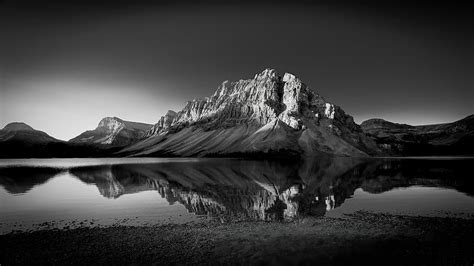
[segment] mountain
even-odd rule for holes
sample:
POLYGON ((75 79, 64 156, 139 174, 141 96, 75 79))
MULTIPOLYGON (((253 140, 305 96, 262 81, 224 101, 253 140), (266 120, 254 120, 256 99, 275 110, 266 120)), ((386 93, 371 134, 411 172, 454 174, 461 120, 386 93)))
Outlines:
POLYGON ((27 145, 39 144, 43 144, 51 142, 61 142, 58 140, 41 131, 33 129, 32 127, 24 123, 18 122, 12 122, 14 123, 7 124, 4 128, 0 130, 0 142, 10 142, 21 143, 27 145))
POLYGON ((462 119, 451 123, 417 126, 393 123, 382 119, 371 119, 363 122, 361 125, 362 130, 375 141, 378 145, 386 154, 395 155, 474 155, 474 114, 462 119))
POLYGON ((210 97, 188 101, 184 108, 177 112, 170 110, 154 125, 125 121, 116 117, 107 117, 101 120, 96 129, 87 131, 67 142, 56 139, 23 123, 11 123, 0 131, 0 158, 65 157, 145 156, 158 157, 290 157, 337 156, 365 157, 370 156, 415 156, 438 155, 474 155, 474 114, 455 122, 435 125, 415 126, 394 123, 380 119, 370 119, 359 125, 343 109, 320 96, 293 74, 287 73, 280 75, 273 69, 266 69, 252 78, 230 82, 225 80, 210 97))
POLYGON ((89 144, 111 147, 123 147, 133 143, 144 137, 148 131, 153 127, 149 124, 126 121, 116 117, 106 117, 100 121, 96 129, 87 131, 68 141, 72 143, 89 144))
POLYGON ((101 157, 108 156, 118 150, 110 148, 100 148, 78 143, 70 143, 56 139, 41 131, 33 129, 32 127, 24 123, 18 122, 7 124, 3 129, 0 130, 0 158, 29 158, 74 157, 101 157))
POLYGON ((42 157, 47 153, 45 150, 49 145, 54 144, 61 143, 61 141, 56 139, 41 131, 33 129, 32 127, 24 123, 14 122, 5 126, 4 128, 0 130, 0 158, 34 157, 42 157))
POLYGON ((169 128, 171 125, 174 119, 177 115, 177 113, 171 110, 168 110, 168 111, 165 115, 160 118, 157 124, 153 125, 151 129, 147 132, 146 136, 148 137, 161 133, 162 129, 165 128, 169 128))
POLYGON ((262 154, 266 156, 281 155, 309 156, 322 155, 365 156, 377 154, 380 152, 375 142, 366 136, 358 124, 339 107, 329 102, 309 88, 299 79, 292 74, 286 72, 282 77, 273 69, 266 69, 252 78, 233 82, 224 81, 210 97, 192 100, 179 112, 169 112, 158 121, 147 133, 146 138, 122 150, 119 154, 135 156, 257 156, 262 154))

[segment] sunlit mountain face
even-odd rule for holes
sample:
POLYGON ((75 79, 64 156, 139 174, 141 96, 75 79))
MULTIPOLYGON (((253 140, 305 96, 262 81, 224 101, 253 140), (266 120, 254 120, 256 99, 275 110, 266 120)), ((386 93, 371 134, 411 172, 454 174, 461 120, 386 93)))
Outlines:
POLYGON ((294 74, 354 117, 356 124, 371 118, 382 118, 390 121, 415 125, 449 122, 472 114, 472 105, 474 77, 469 72, 473 67, 471 10, 455 3, 431 4, 402 3, 388 4, 384 1, 362 4, 349 1, 319 3, 301 2, 258 3, 247 1, 232 4, 207 1, 198 5, 191 1, 168 1, 163 5, 149 1, 59 1, 47 0, 42 2, 5 0, 0 11, 0 30, 4 41, 0 43, 1 70, 0 128, 13 121, 22 121, 61 140, 71 139, 88 129, 94 128, 99 120, 107 116, 116 116, 128 121, 155 123, 169 110, 179 111, 190 100, 211 95, 222 81, 245 79, 267 67, 294 74))
POLYGON ((317 265, 426 264, 472 265, 474 261, 474 179, 471 172, 474 161, 474 36, 473 9, 455 1, 425 4, 420 1, 293 1, 87 0, 0 0, 0 244, 0 265, 125 264, 139 265, 236 264, 317 265))
POLYGON ((34 187, 46 182, 61 171, 67 171, 82 182, 96 186, 101 196, 112 199, 117 199, 125 195, 140 193, 146 191, 155 191, 170 204, 181 204, 190 212, 196 215, 203 215, 227 221, 242 220, 288 220, 309 216, 324 216, 326 212, 343 205, 346 199, 351 198, 357 188, 372 194, 382 193, 398 188, 418 186, 453 188, 469 195, 474 195, 474 183, 466 176, 468 163, 462 160, 442 161, 436 167, 431 160, 386 160, 339 158, 335 159, 325 158, 309 161, 261 161, 239 160, 199 160, 192 162, 172 162, 156 164, 124 164, 75 167, 68 170, 56 170, 52 168, 36 169, 38 178, 30 179, 19 179, 13 177, 23 175, 27 168, 3 168, 0 172, 0 184, 11 193, 24 193, 34 187))
MULTIPOLYGON (((168 110, 154 125, 129 121, 116 117, 106 117, 100 120, 96 128, 82 133, 66 142, 58 140, 23 123, 10 123, 0 130, 0 158, 104 157, 265 157, 294 157, 337 156, 362 157, 375 156, 448 156, 472 155, 474 151, 474 116, 470 115, 460 120, 450 123, 415 126, 394 123, 380 119, 370 119, 358 125, 352 116, 336 104, 328 101, 319 94, 317 89, 306 84, 294 74, 279 72, 275 69, 268 68, 250 78, 236 81, 224 81, 210 97, 192 99, 179 111, 168 110)), ((75 121, 70 121, 62 127, 70 127, 75 121)))

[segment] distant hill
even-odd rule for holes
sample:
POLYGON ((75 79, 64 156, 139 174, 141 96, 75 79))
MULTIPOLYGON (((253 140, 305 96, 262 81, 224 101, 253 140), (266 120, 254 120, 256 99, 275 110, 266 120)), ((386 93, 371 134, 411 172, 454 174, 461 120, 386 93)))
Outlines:
POLYGON ((89 157, 108 156, 117 150, 109 149, 101 149, 80 144, 69 143, 54 138, 42 131, 36 130, 27 124, 19 122, 14 122, 7 125, 2 129, 0 131, 0 158, 40 158, 63 157, 89 157))
POLYGON ((474 155, 474 114, 463 119, 450 123, 416 126, 394 123, 381 119, 371 119, 364 121, 361 125, 362 130, 376 141, 379 147, 385 153, 389 155, 474 155))
POLYGON ((62 142, 54 138, 42 131, 36 130, 24 123, 18 122, 14 122, 5 126, 4 128, 0 130, 0 142, 12 142, 21 143, 27 145, 43 144, 53 142, 62 142))

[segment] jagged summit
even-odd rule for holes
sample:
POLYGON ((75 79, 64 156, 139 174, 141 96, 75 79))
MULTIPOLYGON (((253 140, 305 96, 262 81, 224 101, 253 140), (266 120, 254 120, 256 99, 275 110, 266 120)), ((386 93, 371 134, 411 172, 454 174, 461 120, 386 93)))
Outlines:
POLYGON ((13 122, 8 124, 1 130, 8 131, 34 131, 34 129, 30 126, 25 123, 21 122, 13 122))
POLYGON ((321 154, 353 155, 364 156, 377 150, 373 142, 364 135, 358 125, 354 123, 353 118, 345 113, 340 107, 328 102, 312 90, 293 74, 285 73, 281 76, 276 70, 268 68, 257 74, 251 79, 235 81, 224 81, 210 97, 189 101, 181 111, 166 114, 148 131, 146 139, 124 150, 124 152, 139 155, 163 154, 178 156, 202 156, 256 153, 276 153, 316 155, 321 154))
POLYGON ((150 136, 161 133, 163 128, 169 128, 175 117, 176 117, 177 113, 171 110, 168 110, 166 114, 159 119, 158 123, 153 126, 147 133, 146 136, 150 136))
POLYGON ((393 123, 382 119, 371 119, 363 122, 360 126, 338 106, 326 100, 292 73, 280 73, 274 69, 268 68, 246 79, 222 82, 210 96, 188 101, 183 109, 177 111, 169 110, 153 125, 127 121, 114 116, 101 119, 96 128, 85 132, 67 142, 63 142, 20 122, 10 123, 0 130, 0 158, 25 157, 142 156, 166 156, 189 157, 212 156, 227 157, 232 156, 265 158, 269 156, 352 156, 356 157, 374 155, 472 155, 474 148, 474 114, 451 123, 417 126, 393 123))
POLYGON ((342 111, 332 104, 327 102, 321 97, 306 87, 304 83, 293 74, 286 73, 281 77, 275 69, 268 68, 255 75, 253 79, 245 80, 240 80, 235 82, 225 81, 220 85, 212 96, 201 99, 196 99, 188 102, 184 109, 177 113, 168 113, 159 121, 167 121, 172 123, 165 123, 159 122, 152 131, 162 133, 169 127, 180 122, 192 123, 205 118, 211 118, 221 111, 225 113, 223 118, 228 119, 233 119, 233 122, 239 122, 243 119, 248 119, 252 123, 264 125, 275 118, 283 121, 294 128, 301 127, 303 115, 308 118, 321 117, 334 119, 336 111, 342 111), (310 112, 312 114, 301 112, 301 107, 306 104, 312 104, 310 112))

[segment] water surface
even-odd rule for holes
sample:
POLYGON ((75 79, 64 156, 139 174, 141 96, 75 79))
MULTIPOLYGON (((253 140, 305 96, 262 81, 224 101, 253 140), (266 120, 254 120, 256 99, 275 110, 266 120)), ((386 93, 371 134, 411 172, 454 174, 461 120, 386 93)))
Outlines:
POLYGON ((469 171, 474 160, 469 158, 408 158, 387 159, 319 158, 308 161, 262 161, 234 159, 183 159, 122 158, 118 159, 40 159, 0 160, 0 217, 1 233, 17 230, 29 230, 49 226, 62 228, 66 226, 70 227, 121 224, 135 225, 190 222, 216 218, 223 222, 238 220, 288 220, 308 216, 323 216, 340 217, 361 210, 409 215, 472 217, 474 213, 474 183, 469 171))

